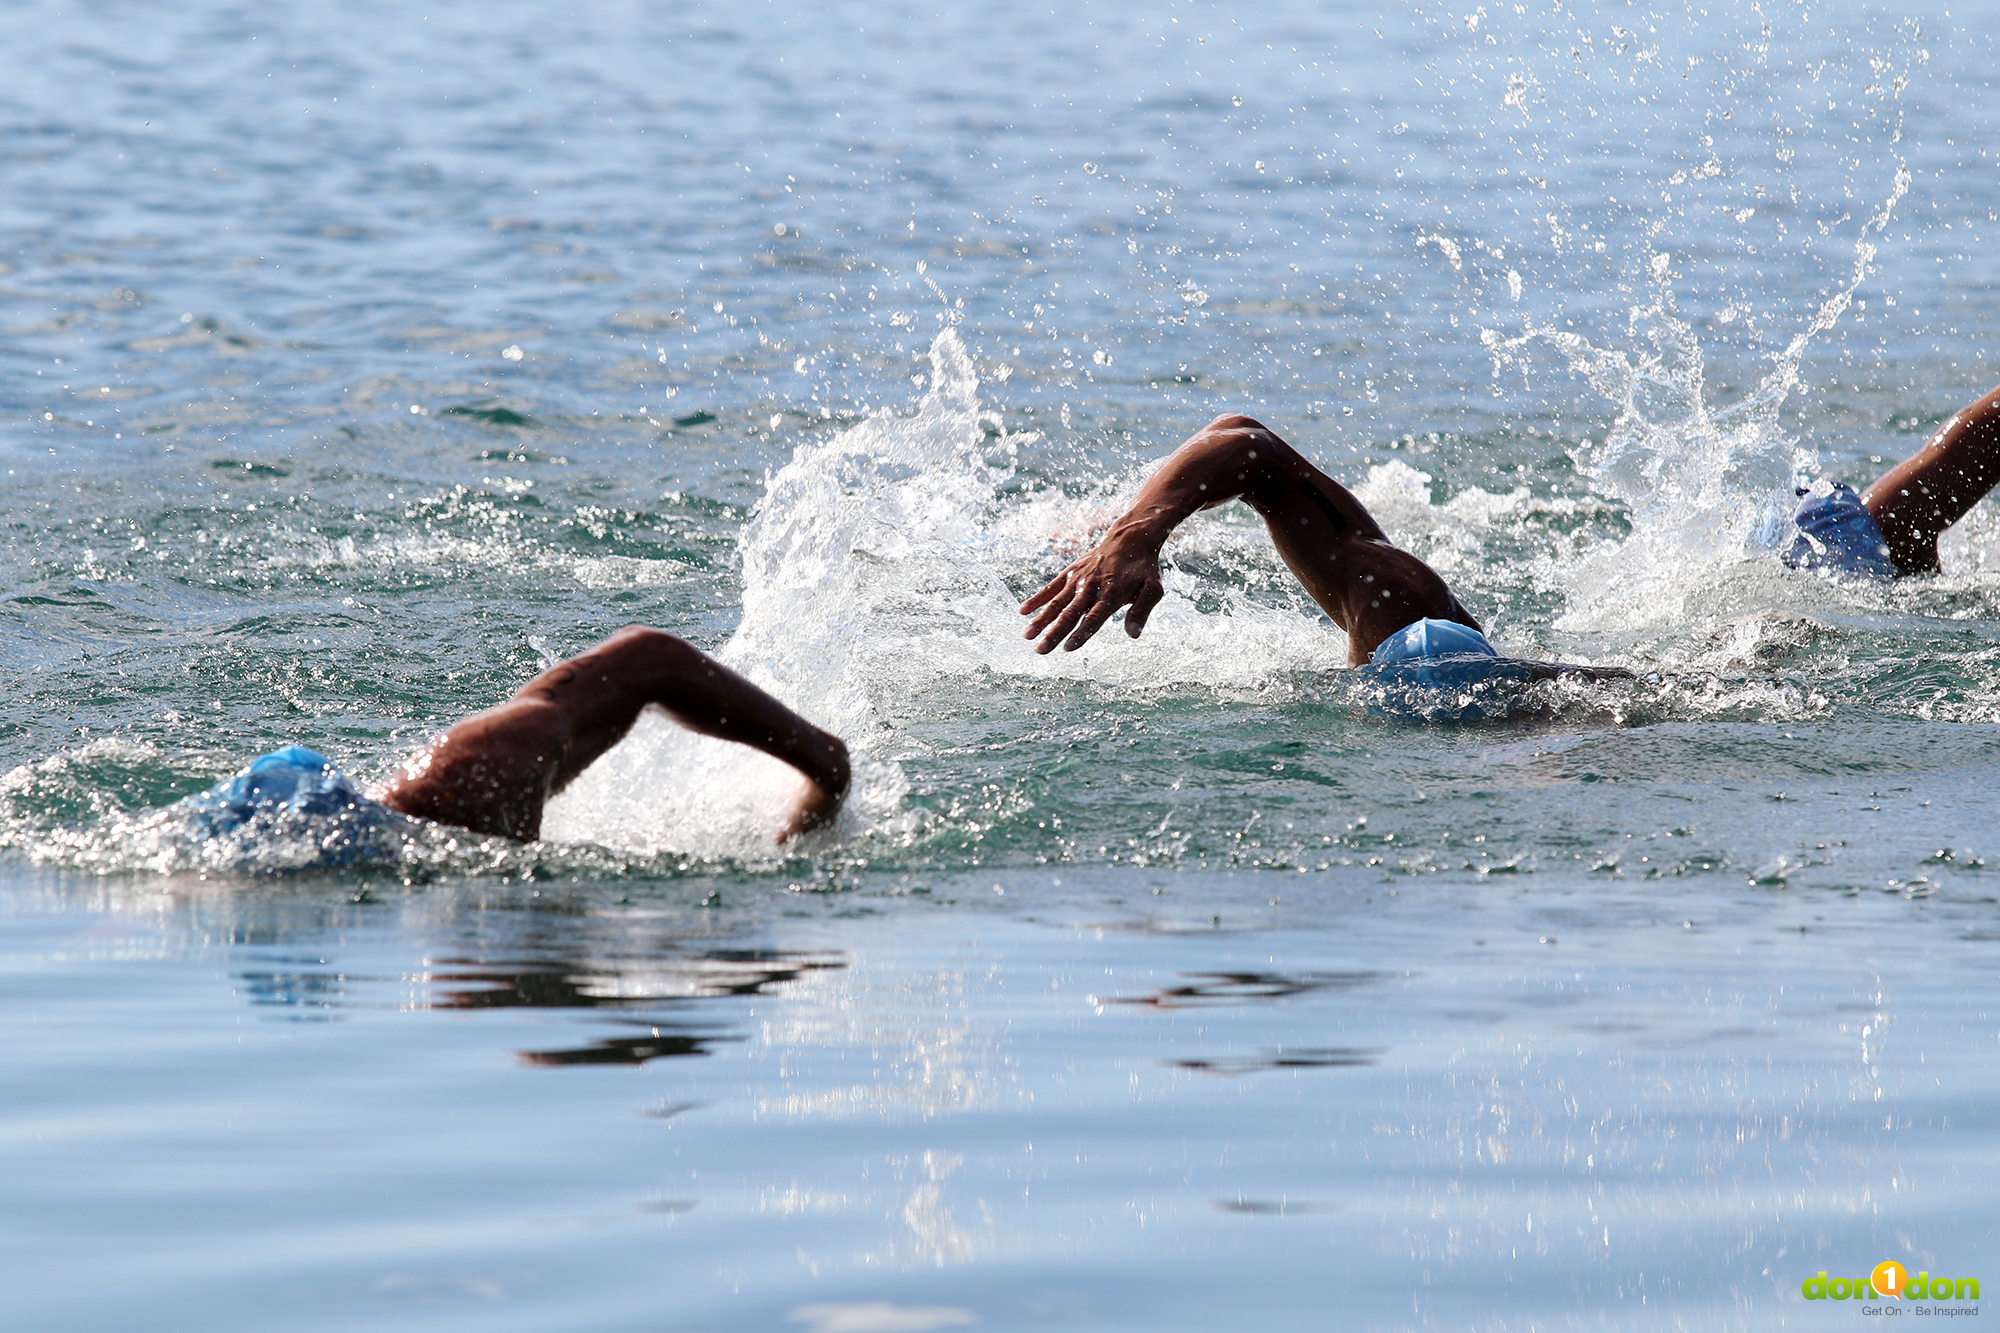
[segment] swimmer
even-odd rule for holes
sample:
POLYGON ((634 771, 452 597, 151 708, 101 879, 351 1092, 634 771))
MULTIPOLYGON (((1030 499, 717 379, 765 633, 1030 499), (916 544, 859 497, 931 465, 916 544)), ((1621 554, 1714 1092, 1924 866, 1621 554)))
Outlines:
MULTIPOLYGON (((1387 666, 1444 658, 1469 664, 1487 658, 1510 674, 1534 680, 1573 674, 1597 678, 1630 676, 1626 670, 1499 658, 1478 624, 1435 571, 1415 556, 1394 546, 1360 501, 1262 424, 1244 415, 1222 415, 1191 437, 1153 473, 1126 513, 1115 520, 1096 546, 1023 603, 1020 614, 1033 616, 1023 637, 1039 640, 1037 653, 1080 648, 1123 606, 1126 634, 1137 639, 1163 595, 1158 556, 1170 532, 1194 513, 1240 498, 1263 517, 1278 554, 1316 603, 1348 636, 1349 662, 1387 666)), ((1420 683, 1459 684, 1419 674, 1420 683)))
POLYGON ((1884 474, 1858 495, 1848 486, 1820 483, 1799 492, 1805 497, 1793 517, 1800 534, 1782 556, 1791 566, 1889 578, 1940 572, 1937 542, 1942 532, 1961 519, 2000 481, 2000 387, 1954 414, 1916 453, 1884 474))
POLYGON ((505 702, 459 721, 403 763, 369 801, 324 756, 295 745, 263 756, 233 778, 177 804, 203 837, 222 836, 264 816, 320 821, 321 865, 364 858, 386 810, 488 834, 528 841, 539 837, 544 805, 624 737, 647 706, 658 706, 686 729, 751 747, 786 762, 804 776, 803 788, 787 802, 777 842, 832 821, 850 787, 848 748, 839 738, 811 724, 769 694, 672 634, 632 625, 584 653, 538 674, 505 702))

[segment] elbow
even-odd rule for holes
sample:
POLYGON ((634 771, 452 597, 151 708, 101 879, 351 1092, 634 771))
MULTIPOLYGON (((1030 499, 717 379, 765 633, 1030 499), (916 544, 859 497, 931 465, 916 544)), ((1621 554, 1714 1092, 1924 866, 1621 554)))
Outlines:
POLYGON ((669 632, 641 624, 634 623, 626 626, 611 636, 607 644, 640 646, 654 651, 681 652, 696 651, 685 640, 669 632))
POLYGON ((592 652, 603 655, 607 665, 636 676, 647 673, 666 672, 675 677, 686 678, 698 673, 712 675, 717 664, 702 651, 678 636, 663 630, 633 623, 618 631, 592 652))
POLYGON ((1202 433, 1218 452, 1212 456, 1232 468, 1241 468, 1236 480, 1239 486, 1251 486, 1273 473, 1274 466, 1282 471, 1291 452, 1284 441, 1267 427, 1253 418, 1240 414, 1227 414, 1217 417, 1202 433))
POLYGON ((1214 419, 1204 430, 1209 433, 1243 433, 1248 432, 1269 435, 1269 430, 1262 423, 1246 415, 1235 413, 1226 413, 1214 419))

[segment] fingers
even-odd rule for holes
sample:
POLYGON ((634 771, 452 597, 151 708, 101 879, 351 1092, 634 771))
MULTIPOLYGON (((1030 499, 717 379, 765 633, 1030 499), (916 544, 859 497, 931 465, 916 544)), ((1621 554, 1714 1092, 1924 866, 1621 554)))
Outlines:
POLYGON ((1047 605, 1027 629, 1026 638, 1040 638, 1035 650, 1042 655, 1051 652, 1060 642, 1067 651, 1073 651, 1092 636, 1123 602, 1122 598, 1115 598, 1107 586, 1094 579, 1075 581, 1061 600, 1047 605))
POLYGON ((1020 614, 1030 614, 1056 596, 1067 584, 1070 571, 1065 570, 1026 600, 1019 608, 1020 614))
POLYGON ((1074 564, 1051 580, 1022 604, 1018 613, 1027 615, 1040 611, 1025 629, 1023 638, 1033 639, 1039 636, 1043 628, 1062 613, 1074 595, 1073 591, 1080 577, 1074 564))
MULTIPOLYGON (((1079 589, 1059 606, 1052 607, 1043 614, 1048 627, 1035 647, 1037 652, 1043 654, 1050 652, 1072 632, 1093 608, 1093 603, 1099 600, 1089 587, 1079 589)), ((1077 638, 1066 645, 1071 651, 1083 641, 1077 638)), ((1031 638, 1035 633, 1031 627, 1031 638)))
MULTIPOLYGON (((1050 603, 1030 622, 1024 632, 1024 638, 1033 639, 1040 638, 1045 627, 1061 621, 1070 614, 1074 603, 1074 598, 1066 597, 1064 600, 1050 603)), ((1067 631, 1066 625, 1054 632, 1053 637, 1058 637, 1067 631)), ((1040 650, 1047 651, 1047 645, 1040 650)))
POLYGON ((1091 606, 1087 615, 1063 644, 1065 651, 1075 651, 1096 634, 1115 612, 1121 603, 1107 597, 1099 599, 1091 606))
POLYGON ((1034 616, 1024 631, 1024 639, 1037 640, 1036 651, 1046 655, 1059 645, 1072 652, 1092 638, 1119 609, 1131 603, 1134 611, 1127 621, 1127 632, 1135 638, 1163 594, 1156 576, 1139 585, 1136 598, 1126 593, 1134 581, 1086 561, 1070 567, 1024 603, 1020 613, 1034 616))
POLYGON ((1050 651, 1058 640, 1071 629, 1094 594, 1095 580, 1081 574, 1073 567, 1065 571, 1022 605, 1021 614, 1028 614, 1039 609, 1024 631, 1023 638, 1034 639, 1042 637, 1044 630, 1049 629, 1047 640, 1039 645, 1037 651, 1043 653, 1050 651))
POLYGON ((1137 640, 1140 636, 1152 612, 1163 598, 1163 588, 1158 582, 1149 582, 1133 602, 1125 620, 1125 629, 1129 637, 1137 640))

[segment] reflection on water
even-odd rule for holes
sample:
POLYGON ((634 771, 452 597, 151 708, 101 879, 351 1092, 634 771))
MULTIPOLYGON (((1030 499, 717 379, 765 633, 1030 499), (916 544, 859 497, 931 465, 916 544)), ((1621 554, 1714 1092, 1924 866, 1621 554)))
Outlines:
POLYGON ((643 1005, 683 1000, 767 994, 772 986, 796 980, 813 971, 846 967, 845 959, 837 955, 730 949, 639 956, 620 966, 601 957, 567 966, 553 958, 531 963, 487 962, 451 957, 437 959, 408 981, 417 986, 415 1006, 454 1009, 507 1008, 596 1008, 643 1005))
POLYGON ((709 1055, 713 1043, 742 1040, 742 1036, 705 1029, 669 1030, 664 1024, 652 1024, 645 1035, 600 1039, 580 1048, 521 1052, 519 1057, 523 1064, 550 1067, 582 1065, 639 1065, 660 1057, 709 1055))
POLYGON ((1334 1068, 1372 1065, 1377 1063, 1385 1048, 1304 1047, 1272 1050, 1262 1055, 1185 1059, 1164 1062, 1172 1066, 1220 1076, 1232 1076, 1278 1069, 1334 1068))
POLYGON ((842 1120, 883 1115, 937 1116, 974 1111, 992 1104, 1006 1075, 991 1062, 995 1035, 978 1025, 968 998, 969 974, 957 959, 909 971, 873 969, 858 975, 813 974, 789 994, 798 1001, 773 1015, 764 1028, 765 1040, 778 1049, 867 1049, 873 1054, 858 1078, 840 1074, 816 1087, 792 1083, 759 1099, 760 1113, 786 1117, 842 1120))
POLYGON ((1146 1006, 1168 1009, 1260 1003, 1324 990, 1353 988, 1380 979, 1384 974, 1373 972, 1331 973, 1295 975, 1259 972, 1207 974, 1190 984, 1164 988, 1149 995, 1097 997, 1097 1003, 1146 1006))
POLYGON ((390 979, 378 977, 353 976, 337 971, 299 970, 243 970, 234 975, 247 1002, 254 1006, 287 1009, 286 1017, 296 1020, 326 1020, 338 1017, 338 1011, 360 1001, 357 992, 390 979))
POLYGON ((870 1255, 870 1262, 888 1266, 940 1267, 969 1263, 984 1249, 992 1249, 990 1234, 983 1246, 976 1234, 959 1223, 945 1193, 954 1174, 964 1165, 964 1156, 959 1154, 929 1148, 914 1159, 891 1160, 890 1168, 898 1184, 909 1186, 898 1213, 908 1235, 897 1235, 870 1255))
MULTIPOLYGON (((567 964, 558 959, 484 962, 459 956, 433 959, 422 972, 405 979, 411 988, 408 1007, 462 1010, 527 1009, 621 1009, 684 1005, 715 999, 769 996, 778 986, 817 971, 847 967, 846 959, 828 954, 731 948, 659 953, 630 959, 620 968, 599 957, 567 964)), ((542 1067, 640 1065, 658 1058, 710 1055, 715 1044, 745 1040, 725 1023, 659 1018, 647 1020, 615 1019, 620 1025, 644 1028, 643 1033, 597 1038, 581 1046, 518 1052, 522 1064, 542 1067)), ((653 1116, 662 1119, 693 1106, 690 1102, 653 1116)))
MULTIPOLYGON (((1363 1295, 1378 1316, 1426 1290, 1441 1323, 1479 1327, 1477 1301, 1550 1268, 1578 1278, 1597 1307, 1679 1294, 1654 1268, 1772 1266, 1758 1299, 1773 1299, 1807 1229, 1840 1250, 1882 1247, 1872 1219, 1887 1192, 1932 1253, 1951 1241, 1939 1218, 1978 1208, 1942 1146, 1980 1151, 1993 1064, 1973 1044, 1992 907, 1975 896, 1675 888, 1676 914, 1662 918, 1654 884, 1607 877, 1588 893, 1527 873, 1503 889, 1430 886, 1303 909, 1266 907, 1270 876, 1241 876, 1204 901, 1241 925, 1222 932, 1152 896, 1116 930, 1108 895, 1011 877, 1004 912, 872 896, 812 902, 820 916, 626 903, 623 887, 558 894, 529 886, 409 891, 385 903, 334 905, 288 888, 193 898, 172 909, 142 893, 105 915, 102 879, 49 889, 45 918, 0 917, 14 947, 0 978, 32 977, 36 994, 93 990, 128 1014, 131 1030, 41 1029, 37 1003, 0 1006, 23 1092, 11 1126, 62 1125, 63 1142, 21 1157, 15 1187, 50 1214, 106 1161, 168 1157, 218 1184, 175 1194, 188 1241, 167 1251, 193 1282, 216 1281, 212 1254, 248 1249, 287 1284, 311 1285, 298 1254, 324 1251, 347 1291, 445 1300, 463 1278, 526 1301, 510 1272, 556 1272, 547 1302, 586 1300, 577 1265, 660 1263, 709 1310, 770 1282, 769 1309, 700 1326, 774 1328, 809 1294, 828 1307, 965 1310, 990 1327, 1034 1327, 1014 1266, 1059 1289, 1078 1259, 1149 1327, 1178 1327, 1181 1306, 1212 1327, 1280 1291, 1295 1310, 1327 1248, 1368 1253, 1387 1275, 1363 1295), (241 1202, 304 1192, 341 1220, 346 1246, 246 1236, 241 1202), (96 1084, 160 1034, 168 1051, 126 1116, 91 1115, 96 1084), (530 1236, 538 1261, 510 1266, 492 1253, 494 1227, 530 1236), (329 1165, 300 1169, 293 1122, 309 1125, 329 1165), (1921 933, 1929 952, 1921 969, 1892 963, 1921 933), (410 1258, 411 1227, 439 1258, 410 1258), (343 1022, 287 1023, 301 1009, 343 1022)), ((81 1204, 115 1242, 122 1222, 81 1204)), ((991 889, 987 875, 941 889, 991 889)))
MULTIPOLYGON (((848 967, 840 954, 741 948, 681 949, 670 945, 657 952, 612 962, 603 957, 481 960, 460 955, 430 959, 420 971, 401 977, 357 974, 326 966, 327 958, 312 958, 320 967, 242 969, 234 974, 243 998, 254 1007, 284 1009, 286 1018, 332 1020, 353 1007, 386 1005, 385 987, 403 986, 400 1008, 413 1010, 618 1009, 677 1007, 720 999, 763 998, 811 973, 848 967)), ((644 1034, 603 1037, 577 1047, 519 1052, 523 1064, 550 1067, 578 1065, 637 1065, 661 1057, 707 1055, 715 1043, 744 1040, 724 1022, 664 1018, 615 1020, 619 1025, 644 1027, 644 1034)))
POLYGON ((1219 1212, 1259 1216, 1291 1216, 1332 1211, 1338 1206, 1334 1204, 1293 1200, 1265 1200, 1240 1198, 1227 1200, 1219 1199, 1211 1201, 1211 1206, 1219 1212))

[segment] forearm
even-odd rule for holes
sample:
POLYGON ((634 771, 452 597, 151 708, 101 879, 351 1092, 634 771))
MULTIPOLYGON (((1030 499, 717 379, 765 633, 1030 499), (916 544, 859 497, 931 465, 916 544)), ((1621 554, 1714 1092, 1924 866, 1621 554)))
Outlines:
POLYGON ((1881 527, 1897 566, 1906 573, 1937 569, 1936 540, 1940 533, 1970 511, 2000 480, 2000 388, 1955 413, 1918 452, 1894 467, 1861 492, 1862 503, 1881 527))
POLYGON ((1382 532, 1355 498, 1274 433, 1251 418, 1231 415, 1217 418, 1168 457, 1142 487, 1128 511, 1113 524, 1107 536, 1140 543, 1157 552, 1171 532, 1195 512, 1240 498, 1268 518, 1273 510, 1295 502, 1303 494, 1340 531, 1379 540, 1382 532))
POLYGON ((1963 441, 1968 437, 1979 437, 1985 442, 1990 442, 1993 436, 2000 433, 2000 388, 1995 388, 1978 400, 1962 409, 1946 422, 1930 443, 1932 448, 1945 448, 1963 441))
POLYGON ((844 791, 849 777, 845 744, 742 676, 671 633, 632 625, 583 655, 550 670, 524 686, 517 700, 559 702, 570 722, 567 752, 555 784, 558 790, 624 735, 642 707, 658 706, 687 730, 754 748, 791 765, 831 792, 844 791))
POLYGON ((792 766, 811 784, 794 802, 776 835, 780 843, 805 830, 830 823, 846 799, 851 783, 851 765, 847 747, 839 737, 812 724, 748 680, 703 658, 704 666, 672 696, 657 700, 678 722, 692 730, 757 749, 792 766))
POLYGON ((791 733, 789 742, 781 747, 765 751, 789 764, 819 787, 836 803, 845 798, 851 783, 851 764, 847 745, 838 737, 801 719, 799 729, 791 733))
POLYGON ((1925 446, 1870 487, 1871 491, 1887 486, 1907 486, 1914 482, 1931 491, 1969 490, 1978 486, 1981 495, 2000 474, 2000 389, 1996 389, 1956 413, 1926 442, 1925 446))
POLYGON ((835 735, 815 725, 742 676, 704 659, 705 666, 682 674, 652 699, 686 729, 756 749, 789 764, 832 795, 844 794, 851 778, 846 745, 835 735))

